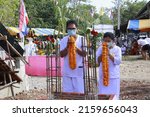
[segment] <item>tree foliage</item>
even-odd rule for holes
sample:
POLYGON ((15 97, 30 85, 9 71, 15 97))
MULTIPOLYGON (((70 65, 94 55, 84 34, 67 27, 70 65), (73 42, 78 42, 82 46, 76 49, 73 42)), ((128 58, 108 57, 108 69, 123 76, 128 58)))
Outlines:
POLYGON ((93 24, 96 17, 94 13, 96 12, 96 8, 94 6, 82 4, 79 4, 74 7, 69 9, 72 11, 72 12, 69 17, 70 19, 74 19, 78 22, 80 31, 83 30, 81 31, 86 31, 87 27, 91 27, 92 23, 93 24), (93 16, 92 14, 93 11, 93 16))
MULTIPOLYGON (((107 12, 109 9, 101 16, 100 14, 96 13, 96 7, 89 4, 86 4, 87 0, 24 0, 26 9, 29 19, 29 27, 53 28, 54 28, 64 33, 65 35, 66 27, 66 22, 68 19, 72 19, 76 20, 79 26, 79 31, 84 33, 87 27, 91 27, 94 24, 101 24, 99 23, 106 24, 117 24, 117 7, 115 6, 111 9, 113 13, 114 19, 113 21, 111 20, 110 19, 107 12)), ((20 0, 0 0, 0 11, 1 15, 0 16, 0 21, 5 24, 3 25, 10 26, 18 26, 19 14, 19 6, 20 0)), ((146 0, 141 1, 133 0, 122 0, 121 5, 121 24, 126 23, 128 20, 133 18, 146 3, 146 0)), ((114 0, 116 6, 116 4, 116 0, 114 0)))
MULTIPOLYGON (((137 14, 142 8, 146 4, 146 0, 141 1, 135 0, 122 0, 121 3, 120 8, 121 24, 127 23, 128 20, 133 19, 134 19, 134 18, 137 14)), ((118 10, 116 5, 113 9, 114 21, 115 24, 117 24, 117 15, 118 11, 117 13, 118 10)), ((116 0, 114 2, 114 4, 117 4, 116 0)))
MULTIPOLYGON (((24 0, 25 5, 27 13, 29 18, 29 22, 28 27, 36 27, 49 28, 53 28, 59 30, 65 34, 66 28, 66 21, 69 19, 73 19, 77 21, 79 25, 79 30, 85 30, 86 28, 91 26, 91 25, 94 21, 94 17, 92 17, 90 13, 91 9, 95 12, 96 10, 97 9, 93 6, 86 4, 83 4, 84 1, 86 3, 86 0, 75 0, 77 1, 71 0, 24 0), (69 3, 73 6, 71 8, 68 3, 69 3)), ((7 26, 18 26, 19 14, 19 6, 20 0, 4 0, 6 1, 0 0, 0 10, 1 14, 0 18, 1 22, 5 24, 7 26)))
POLYGON ((56 26, 57 24, 58 26, 58 19, 55 14, 56 14, 56 12, 54 8, 55 5, 54 2, 53 2, 49 0, 27 0, 25 1, 26 9, 28 14, 29 20, 29 27, 40 27, 51 28, 55 28, 56 26))
POLYGON ((1 13, 0 17, 0 21, 3 23, 5 24, 3 25, 10 26, 17 26, 18 24, 18 17, 19 13, 18 12, 19 0, 0 0, 0 15, 1 13))

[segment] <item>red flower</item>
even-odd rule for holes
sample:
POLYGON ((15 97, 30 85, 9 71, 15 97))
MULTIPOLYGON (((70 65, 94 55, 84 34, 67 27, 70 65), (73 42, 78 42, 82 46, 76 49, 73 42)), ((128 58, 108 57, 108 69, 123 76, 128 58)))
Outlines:
POLYGON ((34 43, 38 45, 39 43, 39 41, 34 41, 34 43))
POLYGON ((93 36, 95 32, 94 28, 91 32, 91 33, 93 36))
POLYGON ((51 39, 49 36, 45 39, 48 41, 52 40, 51 39))
POLYGON ((54 43, 55 41, 55 39, 53 38, 51 38, 51 42, 54 43))
POLYGON ((92 35, 94 36, 98 36, 98 32, 93 29, 91 32, 92 35))

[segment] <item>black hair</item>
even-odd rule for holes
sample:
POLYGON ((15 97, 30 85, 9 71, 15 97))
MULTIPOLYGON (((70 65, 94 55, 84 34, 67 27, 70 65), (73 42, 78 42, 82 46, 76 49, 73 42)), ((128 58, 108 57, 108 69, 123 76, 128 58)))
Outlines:
POLYGON ((77 22, 74 20, 68 20, 66 23, 66 28, 71 24, 75 24, 76 27, 78 27, 77 22))
POLYGON ((145 37, 147 36, 143 37, 141 38, 143 39, 147 38, 145 37))
POLYGON ((109 32, 108 32, 104 33, 103 39, 104 38, 108 37, 111 38, 111 40, 115 41, 115 37, 113 33, 109 32))

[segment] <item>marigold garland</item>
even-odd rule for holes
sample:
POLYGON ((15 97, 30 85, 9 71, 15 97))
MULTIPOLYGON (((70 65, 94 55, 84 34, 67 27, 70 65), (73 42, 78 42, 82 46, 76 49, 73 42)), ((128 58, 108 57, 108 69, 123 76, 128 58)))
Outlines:
POLYGON ((69 61, 69 65, 71 69, 75 69, 76 67, 76 52, 75 39, 73 36, 70 36, 69 39, 69 45, 68 49, 69 61))
POLYGON ((109 69, 108 56, 108 46, 106 42, 105 41, 102 45, 102 64, 103 78, 103 84, 106 86, 110 85, 109 84, 109 69))

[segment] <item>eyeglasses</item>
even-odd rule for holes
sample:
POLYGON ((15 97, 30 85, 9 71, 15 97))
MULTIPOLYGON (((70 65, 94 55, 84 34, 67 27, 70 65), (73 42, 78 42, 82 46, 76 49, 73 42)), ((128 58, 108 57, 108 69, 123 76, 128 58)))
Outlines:
POLYGON ((75 30, 77 28, 66 28, 69 30, 75 30))

